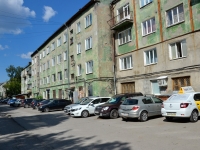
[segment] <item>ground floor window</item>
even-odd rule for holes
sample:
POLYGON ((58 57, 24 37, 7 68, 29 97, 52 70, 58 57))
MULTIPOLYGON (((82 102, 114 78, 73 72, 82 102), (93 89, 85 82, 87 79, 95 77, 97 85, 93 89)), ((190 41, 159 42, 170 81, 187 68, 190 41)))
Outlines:
POLYGON ((173 84, 173 91, 179 91, 181 87, 187 86, 191 86, 190 79, 190 77, 188 76, 186 77, 184 77, 172 78, 173 84))
POLYGON ((135 83, 133 82, 129 82, 131 83, 121 83, 121 89, 122 93, 134 93, 135 91, 135 83))
POLYGON ((156 80, 152 80, 151 82, 152 94, 157 95, 159 95, 164 94, 167 88, 167 86, 159 86, 158 81, 156 80))
POLYGON ((56 90, 53 90, 53 97, 55 100, 56 96, 56 90))

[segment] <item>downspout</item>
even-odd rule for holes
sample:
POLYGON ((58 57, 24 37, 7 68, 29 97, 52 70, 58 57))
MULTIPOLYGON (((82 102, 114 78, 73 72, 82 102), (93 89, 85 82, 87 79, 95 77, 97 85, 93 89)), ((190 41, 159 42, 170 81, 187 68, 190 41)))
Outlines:
POLYGON ((190 21, 191 31, 193 32, 194 31, 194 27, 193 14, 191 3, 192 3, 191 0, 188 0, 189 10, 190 17, 190 21))

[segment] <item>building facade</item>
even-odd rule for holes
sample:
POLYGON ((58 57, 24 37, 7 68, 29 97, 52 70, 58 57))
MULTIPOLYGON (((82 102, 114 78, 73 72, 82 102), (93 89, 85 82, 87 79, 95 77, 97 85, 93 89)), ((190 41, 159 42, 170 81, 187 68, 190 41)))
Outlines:
POLYGON ((171 94, 178 91, 183 86, 192 86, 195 91, 200 91, 200 84, 198 80, 200 73, 200 62, 199 58, 200 54, 200 45, 198 41, 200 36, 200 1, 194 0, 118 0, 114 0, 111 4, 112 18, 108 22, 109 25, 114 34, 113 39, 115 41, 113 50, 115 54, 116 85, 117 89, 117 93, 135 92, 135 91, 147 94, 164 95, 171 94))
POLYGON ((77 99, 81 97, 94 95, 103 96, 114 95, 113 61, 114 57, 112 47, 111 31, 109 26, 106 22, 110 17, 110 4, 111 0, 99 0, 101 1, 91 0, 54 33, 31 55, 32 59, 32 92, 34 97, 41 95, 46 99, 53 98, 77 99))
POLYGON ((5 83, 0 83, 0 99, 2 99, 6 98, 6 88, 5 90, 4 85, 8 82, 3 82, 5 83))
POLYGON ((33 97, 32 90, 32 75, 31 71, 32 71, 31 65, 31 61, 24 69, 21 73, 21 95, 24 95, 25 97, 26 98, 33 97))

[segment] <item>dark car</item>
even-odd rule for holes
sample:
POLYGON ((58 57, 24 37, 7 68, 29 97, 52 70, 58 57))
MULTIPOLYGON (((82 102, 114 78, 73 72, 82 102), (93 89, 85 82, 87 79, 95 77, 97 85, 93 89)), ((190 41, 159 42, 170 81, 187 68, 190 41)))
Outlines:
POLYGON ((43 112, 46 111, 44 112, 49 112, 51 110, 63 110, 66 105, 68 105, 72 103, 70 100, 60 99, 52 99, 54 100, 49 100, 51 101, 47 104, 45 104, 39 107, 38 110, 43 112))
POLYGON ((38 111, 40 106, 41 106, 49 103, 51 99, 47 99, 49 100, 44 100, 38 103, 37 104, 37 105, 38 111))
POLYGON ((30 107, 32 101, 36 99, 32 98, 27 98, 29 99, 25 99, 23 105, 24 108, 26 108, 30 107))
POLYGON ((31 106, 33 109, 37 109, 38 107, 38 103, 43 101, 45 99, 39 99, 41 100, 36 99, 31 102, 31 106))
POLYGON ((119 114, 118 115, 118 110, 121 103, 126 99, 132 97, 139 96, 143 96, 143 94, 139 92, 137 93, 133 93, 119 94, 114 96, 110 99, 104 104, 96 107, 95 110, 95 115, 97 115, 101 117, 108 117, 113 119, 118 118, 119 114))
POLYGON ((10 99, 9 104, 9 105, 14 107, 15 101, 17 101, 17 99, 10 99))

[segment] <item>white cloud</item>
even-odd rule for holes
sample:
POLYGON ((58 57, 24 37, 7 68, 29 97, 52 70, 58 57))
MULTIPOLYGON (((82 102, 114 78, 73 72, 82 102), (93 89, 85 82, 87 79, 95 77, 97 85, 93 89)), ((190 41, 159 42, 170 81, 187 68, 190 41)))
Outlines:
POLYGON ((26 54, 21 54, 20 57, 24 59, 30 59, 31 58, 31 54, 34 52, 29 52, 26 54))
POLYGON ((6 44, 5 46, 0 45, 0 50, 8 49, 9 48, 6 44))
POLYGON ((22 28, 30 25, 30 22, 26 19, 29 17, 35 17, 36 15, 35 11, 30 10, 28 7, 24 6, 23 7, 24 0, 0 0, 0 21, 0 33, 20 34, 22 32, 22 28))
POLYGON ((51 8, 53 7, 45 6, 44 7, 44 14, 42 18, 43 18, 44 22, 48 22, 50 18, 51 18, 57 14, 58 13, 51 8))

